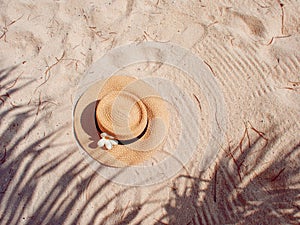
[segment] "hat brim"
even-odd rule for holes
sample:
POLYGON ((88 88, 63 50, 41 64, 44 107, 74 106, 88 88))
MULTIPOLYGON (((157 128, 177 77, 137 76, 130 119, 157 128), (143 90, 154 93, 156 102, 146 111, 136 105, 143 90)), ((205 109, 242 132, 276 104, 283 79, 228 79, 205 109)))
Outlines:
POLYGON ((168 112, 165 101, 156 93, 152 87, 144 82, 131 77, 126 76, 123 80, 116 76, 104 81, 98 81, 87 89, 79 99, 74 108, 74 132, 77 140, 80 145, 92 158, 105 165, 113 167, 123 167, 140 164, 148 159, 161 148, 167 135, 169 128, 168 126, 169 122, 168 112), (120 91, 124 90, 134 94, 144 102, 148 110, 148 124, 144 133, 139 139, 132 143, 114 146, 111 150, 105 150, 98 147, 97 143, 99 140, 99 132, 97 129, 97 123, 95 117, 95 111, 98 103, 105 94, 112 90, 116 91, 120 91), (118 80, 118 86, 116 82, 114 82, 118 80))

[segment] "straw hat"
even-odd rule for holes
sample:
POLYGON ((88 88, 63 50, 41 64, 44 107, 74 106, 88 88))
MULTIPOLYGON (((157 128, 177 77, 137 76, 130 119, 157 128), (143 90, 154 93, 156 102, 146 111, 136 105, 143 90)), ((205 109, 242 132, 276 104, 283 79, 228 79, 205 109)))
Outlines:
POLYGON ((139 164, 147 160, 161 149, 168 132, 169 124, 169 114, 167 104, 151 86, 144 82, 135 78, 127 76, 113 76, 104 81, 99 81, 89 87, 85 93, 80 97, 74 109, 74 130, 76 138, 83 149, 96 160, 105 165, 116 167, 122 167, 139 164))

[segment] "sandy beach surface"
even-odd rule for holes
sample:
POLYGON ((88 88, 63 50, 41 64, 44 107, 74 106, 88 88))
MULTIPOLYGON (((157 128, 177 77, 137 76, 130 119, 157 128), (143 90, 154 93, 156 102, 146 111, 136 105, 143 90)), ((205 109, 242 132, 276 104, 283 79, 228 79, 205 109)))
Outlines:
MULTIPOLYGON (((244 1, 222 0, 213 1, 157 0, 106 0, 102 1, 56 0, 0 0, 0 221, 0 225, 29 224, 186 224, 300 224, 300 218, 300 3, 296 0, 280 0, 244 1), (119 70, 118 75, 164 78, 177 85, 182 96, 190 100, 191 107, 196 107, 199 113, 184 119, 192 125, 198 119, 204 125, 198 128, 199 142, 194 156, 173 176, 162 182, 146 186, 131 186, 119 184, 105 178, 94 169, 79 150, 73 133, 72 122, 73 108, 80 83, 86 72, 95 62, 117 47, 132 44, 140 44, 145 42, 166 43, 182 47, 202 60, 213 78, 218 84, 218 89, 205 94, 196 81, 179 69, 163 63, 151 62, 138 63, 119 70), (218 129, 224 134, 223 140, 217 139, 215 149, 217 156, 204 171, 199 168, 202 152, 209 143, 211 121, 216 121, 208 109, 216 103, 208 101, 215 93, 221 93, 226 111, 225 119, 218 129)), ((176 144, 181 130, 179 125, 170 133, 168 145, 171 150, 176 144)), ((174 113, 172 118, 176 121, 185 116, 174 113)))

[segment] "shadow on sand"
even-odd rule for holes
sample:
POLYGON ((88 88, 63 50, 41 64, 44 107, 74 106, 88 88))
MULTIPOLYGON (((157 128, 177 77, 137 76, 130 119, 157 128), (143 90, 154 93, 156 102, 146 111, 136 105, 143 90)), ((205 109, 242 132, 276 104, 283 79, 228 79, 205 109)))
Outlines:
MULTIPOLYGON (((198 177, 182 176, 176 179, 173 184, 173 193, 169 203, 164 206, 168 214, 160 219, 160 221, 168 221, 168 224, 183 224, 182 220, 187 221, 185 214, 194 215, 187 224, 286 224, 299 224, 300 218, 300 202, 299 175, 300 167, 299 163, 300 159, 300 143, 293 146, 289 146, 289 151, 281 151, 289 153, 278 156, 276 160, 267 160, 271 147, 277 138, 266 139, 265 134, 250 126, 250 129, 246 128, 247 134, 245 133, 240 143, 233 147, 228 147, 219 163, 214 167, 214 172, 210 177, 211 179, 205 180, 202 175, 198 177), (187 188, 183 191, 177 191, 181 181, 191 188, 187 188), (207 183, 207 188, 200 190, 200 183, 207 183), (297 162, 292 165, 291 162, 297 162)), ((156 224, 163 224, 165 223, 159 222, 156 224)))
MULTIPOLYGON (((1 176, 0 183, 0 224, 14 225, 21 224, 77 224, 82 215, 87 212, 89 204, 110 184, 110 180, 103 183, 89 194, 88 198, 83 204, 75 206, 78 199, 82 198, 90 182, 97 173, 88 171, 88 166, 81 158, 75 162, 72 158, 77 149, 71 149, 67 145, 65 153, 53 158, 47 157, 58 146, 52 145, 67 127, 63 127, 40 138, 27 138, 31 133, 35 133, 45 118, 43 115, 37 116, 37 106, 29 104, 15 106, 9 101, 15 92, 21 92, 23 88, 30 84, 29 82, 21 86, 16 85, 16 79, 11 80, 12 74, 15 68, 9 68, 0 71, 0 92, 1 96, 0 109, 0 172, 1 176), (55 181, 48 180, 51 173, 57 176, 55 181), (32 122, 32 126, 28 126, 28 122, 32 122), (82 177, 79 183, 78 177, 82 177), (28 210, 28 206, 33 207, 28 210), (30 216, 23 216, 30 214, 30 216)), ((125 187, 120 193, 115 194, 113 198, 108 200, 94 208, 91 215, 88 219, 85 224, 93 224, 96 219, 111 201, 128 190, 125 187)), ((137 212, 130 211, 124 215, 123 221, 129 222, 137 212)))
MULTIPOLYGON (((15 80, 10 80, 10 75, 15 68, 0 70, 0 93, 1 97, 0 108, 0 175, 0 225, 35 224, 79 224, 80 219, 88 210, 89 216, 85 220, 85 224, 99 224, 99 217, 111 202, 129 190, 125 187, 117 193, 98 204, 94 204, 96 197, 110 191, 110 180, 102 183, 90 192, 84 203, 78 206, 77 201, 83 197, 89 184, 94 177, 98 175, 94 172, 89 172, 88 165, 80 159, 70 164, 73 155, 76 150, 66 147, 65 153, 54 158, 44 159, 56 149, 52 144, 66 128, 62 128, 37 139, 29 141, 26 137, 38 128, 44 117, 36 117, 36 106, 28 105, 22 105, 16 106, 9 103, 9 99, 14 93, 22 90, 28 83, 21 86, 16 85, 15 80), (56 180, 47 183, 48 176, 53 173, 57 174, 56 180), (24 127, 28 121, 32 121, 36 118, 31 126, 24 127), (31 212, 29 217, 23 217, 26 210, 31 212), (64 166, 64 174, 59 172, 64 166), (90 207, 90 203, 94 205, 93 211, 90 207), (83 178, 78 182, 78 176, 83 178), (41 191, 47 192, 40 195, 41 191), (26 208, 30 205, 31 209, 26 208)), ((157 224, 166 224, 161 221, 168 221, 168 224, 182 224, 186 221, 192 224, 299 224, 299 210, 300 190, 293 187, 299 184, 299 164, 291 166, 291 158, 299 162, 300 143, 290 147, 290 153, 281 155, 278 159, 262 166, 265 159, 277 137, 267 139, 264 134, 249 128, 250 139, 242 139, 242 144, 228 147, 210 179, 204 179, 203 173, 199 177, 183 176, 174 179, 170 202, 162 206, 167 213, 157 224), (178 186, 185 184, 185 189, 180 192, 178 186), (206 188, 199 189, 202 183, 206 183, 206 188), (259 164, 261 169, 257 169, 259 164)), ((140 224, 143 220, 133 223, 143 205, 136 205, 127 210, 125 206, 120 208, 101 218, 101 224, 140 224), (120 220, 112 222, 110 218, 120 214, 120 220)))

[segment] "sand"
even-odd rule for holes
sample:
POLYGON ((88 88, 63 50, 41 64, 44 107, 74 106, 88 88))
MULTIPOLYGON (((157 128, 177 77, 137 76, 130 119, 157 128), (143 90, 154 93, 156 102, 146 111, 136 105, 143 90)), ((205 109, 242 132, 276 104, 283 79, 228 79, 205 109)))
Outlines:
MULTIPOLYGON (((228 0, 206 1, 168 1, 164 0, 126 1, 85 1, 73 0, 41 1, 21 0, 17 1, 1 0, 0 5, 0 187, 0 224, 300 224, 300 177, 299 173, 300 145, 300 74, 300 2, 295 0, 279 1, 236 1, 228 0), (106 179, 94 170, 79 150, 72 130, 72 111, 80 81, 91 65, 116 47, 132 43, 150 42, 172 43, 187 49, 205 62, 207 69, 218 83, 226 108, 226 127, 219 127, 226 137, 218 142, 218 157, 212 161, 208 169, 199 171, 200 153, 208 143, 210 122, 214 117, 208 110, 211 103, 199 88, 197 83, 180 70, 162 63, 141 63, 124 68, 117 74, 163 78, 175 83, 199 111, 199 115, 185 119, 191 123, 196 119, 203 121, 204 127, 199 127, 199 152, 174 176, 158 184, 137 187, 121 185, 106 179)), ((176 146, 177 137, 182 134, 175 128, 170 137, 169 147, 176 146)), ((174 113, 175 120, 180 117, 174 113)))

